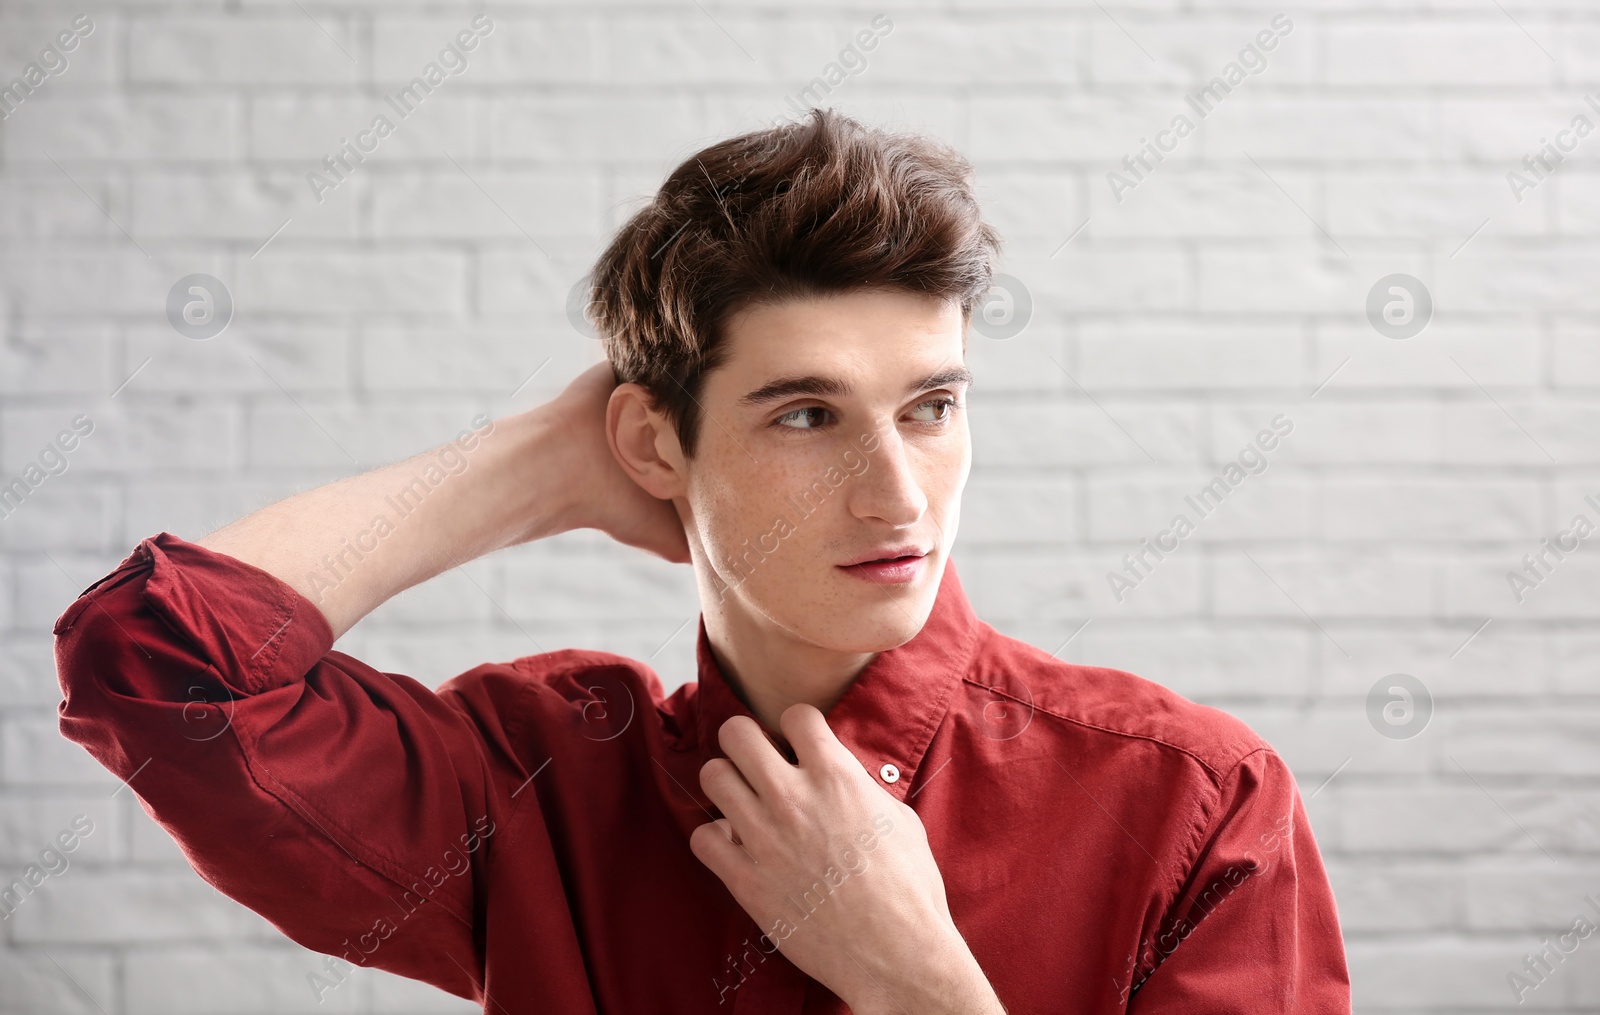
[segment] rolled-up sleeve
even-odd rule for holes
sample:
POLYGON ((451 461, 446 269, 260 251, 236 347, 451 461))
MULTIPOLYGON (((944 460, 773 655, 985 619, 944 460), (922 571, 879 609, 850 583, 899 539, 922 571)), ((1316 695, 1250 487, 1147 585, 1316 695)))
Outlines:
POLYGON ((165 532, 143 540, 123 563, 76 598, 55 624, 60 729, 132 788, 148 813, 176 839, 194 868, 219 890, 266 917, 292 939, 309 948, 432 983, 459 996, 482 1000, 481 886, 506 796, 496 783, 480 711, 403 675, 382 672, 334 650, 332 630, 318 608, 277 576, 165 532))
POLYGON ((1141 950, 1128 1012, 1132 1015, 1208 1012, 1266 1013, 1286 1015, 1347 1015, 1351 1011, 1350 984, 1334 897, 1292 774, 1276 752, 1264 747, 1247 754, 1221 779, 1218 796, 1196 838, 1196 858, 1160 928, 1141 950))

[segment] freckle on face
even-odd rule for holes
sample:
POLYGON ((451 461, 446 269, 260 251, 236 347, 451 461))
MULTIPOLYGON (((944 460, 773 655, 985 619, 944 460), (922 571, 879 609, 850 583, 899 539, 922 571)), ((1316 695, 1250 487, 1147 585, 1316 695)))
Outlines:
POLYGON ((761 615, 806 640, 843 651, 881 651, 912 638, 930 611, 955 532, 971 455, 963 387, 954 383, 911 394, 906 389, 934 374, 964 366, 964 321, 958 305, 903 292, 864 292, 749 308, 728 320, 725 364, 709 374, 699 400, 704 408, 695 459, 690 463, 688 499, 695 527, 713 570, 727 608, 761 615), (877 585, 838 567, 868 551, 909 543, 929 550, 912 582, 877 585), (836 379, 849 389, 843 393, 793 394, 759 406, 741 405, 738 399, 778 379, 811 376, 836 379), (931 399, 951 399, 962 408, 923 405, 931 399))

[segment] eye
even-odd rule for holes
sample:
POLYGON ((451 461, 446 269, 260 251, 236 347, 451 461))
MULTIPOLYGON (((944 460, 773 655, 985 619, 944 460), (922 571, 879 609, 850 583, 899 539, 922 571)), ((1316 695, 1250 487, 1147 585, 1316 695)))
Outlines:
POLYGON ((958 402, 951 398, 941 396, 922 403, 915 408, 913 412, 921 412, 932 409, 938 413, 934 418, 918 420, 922 422, 941 424, 947 422, 960 406, 958 402))
POLYGON ((815 417, 806 414, 824 414, 828 411, 820 406, 809 406, 793 410, 782 415, 773 421, 773 426, 789 429, 817 429, 821 424, 815 417), (805 423, 793 426, 789 425, 785 422, 792 420, 812 420, 809 424, 805 423))

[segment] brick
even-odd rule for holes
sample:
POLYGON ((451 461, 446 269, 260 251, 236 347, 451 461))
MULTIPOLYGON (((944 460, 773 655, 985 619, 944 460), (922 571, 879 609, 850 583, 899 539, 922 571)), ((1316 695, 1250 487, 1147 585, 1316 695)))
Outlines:
POLYGON ((1075 242, 1051 258, 1014 259, 1008 271, 1032 289, 1037 313, 1042 321, 1053 308, 1071 307, 1078 313, 1125 314, 1131 312, 1175 311, 1188 306, 1193 274, 1182 255, 1163 243, 1159 249, 1133 245, 1080 246, 1075 242))
POLYGON ((1079 380, 1093 392, 1110 389, 1175 390, 1211 390, 1241 388, 1299 388, 1311 380, 1304 364, 1304 344, 1297 329, 1260 325, 1229 325, 1202 323, 1163 325, 1117 321, 1090 321, 1079 330, 1079 380))
MULTIPOLYGON (((297 405, 283 397, 258 406, 247 420, 248 461, 253 469, 287 469, 314 465, 362 472, 416 456, 454 439, 480 413, 469 404, 402 407, 392 403, 386 406, 356 407, 345 402, 301 397, 297 405)), ((426 468, 426 460, 416 464, 418 475, 426 468)), ((471 468, 473 453, 467 453, 467 468, 471 468)), ((495 438, 492 432, 483 437, 484 442, 495 438)))
POLYGON ((600 48, 614 32, 624 30, 628 19, 605 23, 605 33, 593 18, 546 14, 530 17, 493 11, 487 35, 475 32, 476 12, 463 9, 460 16, 420 18, 404 15, 383 17, 375 22, 374 46, 376 58, 373 74, 391 92, 420 74, 428 63, 435 62, 451 76, 446 80, 476 87, 491 83, 592 83, 613 78, 597 74, 600 48), (471 51, 462 47, 464 67, 453 52, 441 58, 462 31, 477 35, 471 51))
POLYGON ((416 631, 420 628, 432 628, 443 634, 467 624, 481 624, 498 615, 491 589, 495 584, 490 562, 480 559, 446 571, 434 579, 403 591, 363 618, 363 623, 389 629, 376 636, 401 634, 407 630, 416 631))
POLYGON ((66 950, 51 950, 50 954, 39 948, 0 949, 0 977, 6 985, 6 1003, 9 1010, 40 1015, 96 1015, 103 1012, 100 999, 113 999, 116 989, 117 959, 109 954, 74 953, 66 950))
POLYGON ((359 239, 359 204, 371 181, 359 173, 316 201, 316 191, 308 186, 305 173, 318 168, 308 160, 304 168, 249 172, 184 172, 140 173, 131 180, 132 208, 130 231, 140 238, 198 238, 241 241, 253 257, 265 256, 270 244, 310 237, 359 239))
MULTIPOLYGON (((42 708, 54 707, 61 699, 59 683, 55 677, 54 638, 46 630, 28 633, 10 632, 0 644, 0 708, 27 706, 42 708)), ((11 595, 7 584, 8 574, 0 568, 0 619, 4 619, 9 609, 11 595)))
POLYGON ((1364 699, 1378 678, 1397 671, 1413 675, 1441 696, 1489 696, 1522 701, 1546 694, 1551 688, 1549 635, 1503 617, 1474 634, 1482 619, 1447 627, 1420 627, 1411 623, 1340 630, 1337 636, 1348 656, 1324 638, 1317 643, 1323 695, 1364 699))
POLYGON ((1443 405, 1442 410, 1444 433, 1442 459, 1451 464, 1526 466, 1556 464, 1567 466, 1593 464, 1600 459, 1600 447, 1592 438, 1600 424, 1600 408, 1580 401, 1560 402, 1544 399, 1534 400, 1502 389, 1497 391, 1485 382, 1488 392, 1478 391, 1478 397, 1443 405))
POLYGON ((146 950, 136 962, 128 962, 125 973, 125 1011, 130 1015, 266 1015, 286 1011, 358 1012, 366 1010, 368 970, 354 970, 340 986, 319 994, 307 977, 314 972, 326 976, 321 955, 302 948, 224 943, 218 946, 191 945, 146 950), (185 985, 181 990, 173 990, 173 984, 185 985))
MULTIPOLYGON (((113 401, 96 400, 68 413, 58 409, 13 409, 0 414, 0 423, 7 435, 0 458, 10 474, 22 470, 29 461, 36 461, 61 428, 80 415, 87 415, 94 426, 66 456, 68 472, 78 472, 84 477, 147 470, 154 467, 182 470, 228 468, 234 459, 234 414, 228 406, 196 404, 189 395, 161 406, 147 401, 134 402, 131 388, 113 401)), ((47 488, 52 479, 47 479, 36 492, 47 488)))
POLYGON ((1511 581, 1509 573, 1524 574, 1523 555, 1540 550, 1540 539, 1530 538, 1524 546, 1501 552, 1492 558, 1479 554, 1460 553, 1441 568, 1441 600, 1439 608, 1446 616, 1479 619, 1495 616, 1515 620, 1550 619, 1580 620, 1593 617, 1600 604, 1600 559, 1578 555, 1557 562, 1552 554, 1549 565, 1539 568, 1544 577, 1533 589, 1511 581))
POLYGON ((573 338, 581 337, 567 321, 565 309, 569 290, 590 271, 592 262, 586 260, 574 262, 558 261, 526 245, 511 249, 492 249, 485 251, 479 260, 476 304, 485 315, 511 315, 538 314, 551 325, 551 333, 573 338))
MULTIPOLYGON (((965 362, 976 378, 971 391, 974 397, 986 398, 1001 393, 1055 393, 1072 383, 1054 364, 1059 364, 1076 374, 1069 348, 1068 328, 1045 317, 1036 306, 1032 317, 1017 334, 996 333, 1004 337, 991 337, 973 329, 969 331, 965 362), (1040 369, 1041 363, 1055 362, 1048 373, 1040 369)), ((991 309, 1003 324, 1006 315, 1019 313, 1015 301, 1008 307, 998 299, 991 309)), ((974 314, 988 314, 991 310, 979 309, 974 314)))
MULTIPOLYGON (((1307 174, 1292 170, 1277 170, 1268 177, 1246 160, 1238 165, 1194 165, 1181 159, 1190 141, 1186 139, 1179 151, 1154 167, 1143 180, 1114 165, 1120 177, 1114 182, 1105 174, 1091 175, 1089 188, 1091 224, 1085 232, 1100 237, 1190 237, 1211 240, 1236 237, 1304 237, 1311 227, 1300 211, 1286 199, 1273 181, 1286 188, 1303 205, 1309 201, 1313 183, 1307 174)), ((1126 155, 1137 157, 1139 145, 1131 145, 1126 155)))
POLYGON ((1436 306, 1447 305, 1471 313, 1504 313, 1536 305, 1546 312, 1593 311, 1600 303, 1600 298, 1586 282, 1600 266, 1600 259, 1583 249, 1563 249, 1561 244, 1549 243, 1530 248, 1501 246, 1480 237, 1442 268, 1435 284, 1430 281, 1436 306))
POLYGON ((60 325, 49 326, 31 321, 26 328, 8 332, 0 343, 0 392, 10 396, 36 396, 69 394, 98 396, 109 394, 123 378, 114 378, 111 360, 112 344, 109 328, 60 325))
POLYGON ((1348 936, 1364 933, 1446 931, 1455 928, 1467 884, 1482 884, 1481 880, 1426 861, 1396 862, 1329 860, 1326 868, 1338 902, 1341 930, 1348 936))
POLYGON ((1416 479, 1388 477, 1384 478, 1331 480, 1322 485, 1317 501, 1320 511, 1322 537, 1333 540, 1368 541, 1379 539, 1409 542, 1447 542, 1525 539, 1540 526, 1541 496, 1537 485, 1527 480, 1484 480, 1461 478, 1416 479))
MULTIPOLYGON (((808 77, 794 82, 795 93, 767 98, 718 96, 703 102, 706 118, 703 134, 707 141, 769 126, 778 117, 788 122, 809 114, 787 100, 819 106, 834 106, 865 123, 871 123, 889 130, 913 130, 952 144, 965 136, 968 122, 967 104, 952 94, 925 86, 904 85, 868 76, 839 86, 828 96, 814 102, 801 93, 814 70, 802 72, 808 77)), ((664 179, 666 172, 695 149, 684 146, 661 149, 681 154, 660 159, 658 176, 664 179)), ((634 162, 641 160, 639 152, 627 157, 634 162)), ((820 58, 816 70, 825 64, 820 58)))
POLYGON ((116 535, 121 513, 121 498, 113 486, 104 483, 64 474, 31 493, 25 501, 0 522, 0 546, 9 551, 107 551, 119 544, 116 535))
POLYGON ((553 235, 598 242, 601 216, 600 184, 593 173, 503 172, 488 166, 463 164, 463 171, 451 166, 437 174, 378 177, 373 186, 373 231, 378 237, 475 238, 524 239, 531 235, 540 244, 553 235))
POLYGON ((1117 15, 1120 26, 1105 19, 1092 20, 1088 43, 1089 75, 1095 83, 1134 86, 1161 84, 1189 93, 1223 75, 1228 64, 1236 62, 1247 75, 1238 88, 1246 91, 1265 86, 1307 85, 1312 84, 1314 45, 1310 42, 1305 20, 1290 19, 1286 33, 1274 28, 1270 19, 1173 18, 1144 11, 1125 11, 1117 15), (1256 41, 1263 30, 1273 36, 1269 50, 1256 41), (1253 45, 1257 53, 1244 55, 1253 45))
POLYGON ((1380 742, 1363 713, 1355 709, 1332 711, 1307 709, 1303 701, 1291 702, 1228 702, 1228 710, 1246 723, 1275 749, 1293 769, 1303 798, 1339 791, 1371 779, 1376 775, 1421 775, 1427 771, 1427 758, 1419 752, 1380 742))
POLYGON ((41 166, 29 166, 24 172, 35 175, 8 174, 0 180, 0 236, 17 239, 30 238, 39 240, 72 237, 108 239, 117 232, 115 226, 102 210, 110 204, 109 187, 105 182, 86 175, 72 174, 93 198, 88 200, 75 184, 47 161, 41 166))
POLYGON ((1500 173, 1492 175, 1460 168, 1431 168, 1402 174, 1384 170, 1330 173, 1324 185, 1325 226, 1337 237, 1415 238, 1448 243, 1452 254, 1460 244, 1503 235, 1545 235, 1552 231, 1552 208, 1558 187, 1539 187, 1523 193, 1521 202, 1500 173))
MULTIPOLYGON (((1502 23, 1464 23, 1446 20, 1397 22, 1394 18, 1357 20, 1328 26, 1324 39, 1327 83, 1340 85, 1397 86, 1469 85, 1474 86, 1534 86, 1550 84, 1557 65, 1523 32, 1507 32, 1502 23)), ((1525 26, 1537 38, 1543 35, 1546 45, 1553 45, 1559 36, 1549 25, 1534 21, 1525 26)))
MULTIPOLYGON (((1424 940, 1399 944, 1389 941, 1354 944, 1348 951, 1354 1005, 1361 1009, 1403 1006, 1410 1009, 1444 1006, 1462 1010, 1481 1005, 1485 999, 1498 999, 1501 1004, 1514 1003, 1516 996, 1507 986, 1506 973, 1521 968, 1521 956, 1512 942, 1498 943, 1424 940)), ((1532 991, 1526 996, 1529 1009, 1546 1010, 1561 1006, 1561 999, 1545 991, 1532 991)))
POLYGON ((521 559, 505 564, 505 589, 500 601, 507 614, 519 622, 554 619, 575 620, 589 612, 582 605, 602 593, 608 601, 607 615, 612 619, 672 618, 675 622, 692 612, 698 601, 691 571, 635 550, 620 548, 600 554, 558 554, 537 544, 521 559))
POLYGON ((974 471, 970 476, 962 498, 962 542, 971 545, 1004 545, 1008 543, 1035 546, 1049 544, 1064 545, 1080 541, 1085 534, 1080 505, 1082 501, 1081 486, 1069 477, 1045 475, 1016 475, 974 471))
POLYGON ((301 243, 279 241, 271 255, 242 265, 234 291, 241 314, 247 308, 255 312, 395 315, 421 313, 454 315, 461 312, 467 288, 466 267, 460 255, 447 252, 350 250, 302 249, 301 243))
MULTIPOLYGON (((1289 696, 1306 693, 1312 647, 1305 632, 1261 624, 1162 624, 1158 627, 1106 619, 1086 627, 1060 656, 1077 663, 1123 669, 1162 684, 1192 699, 1219 697, 1289 696)), ((1072 623, 1044 649, 1052 651, 1077 629, 1072 623)))
POLYGON ((1235 457, 1280 415, 1286 418, 1277 425, 1287 430, 1273 454, 1280 465, 1353 464, 1364 467, 1437 461, 1440 451, 1438 411, 1433 404, 1419 400, 1375 402, 1333 401, 1335 381, 1314 400, 1214 406, 1210 411, 1211 459, 1221 463, 1235 457))
MULTIPOLYGON (((1441 99, 1438 106, 1438 150, 1443 159, 1453 162, 1490 162, 1497 171, 1494 176, 1503 180, 1506 172, 1523 171, 1522 158, 1537 153, 1544 143, 1541 139, 1570 128, 1575 117, 1585 115, 1594 123, 1595 112, 1584 101, 1585 88, 1542 91, 1536 98, 1511 98, 1485 97, 1441 99)), ((1578 141, 1578 153, 1597 142, 1585 139, 1578 141)), ((1558 166, 1555 171, 1558 178, 1566 166, 1558 166)))
MULTIPOLYGON (((1198 309, 1211 313, 1343 314, 1354 320, 1363 317, 1367 292, 1382 276, 1399 271, 1421 277, 1426 274, 1419 264, 1406 257, 1386 258, 1382 268, 1376 260, 1355 256, 1360 248, 1348 238, 1336 239, 1353 256, 1345 257, 1307 220, 1303 236, 1314 238, 1311 243, 1288 242, 1237 248, 1214 245, 1200 249, 1196 285, 1198 309)), ((1435 305, 1443 299, 1434 289, 1435 305)))
POLYGON ((1555 687, 1562 693, 1580 695, 1594 694, 1594 674, 1600 664, 1600 636, 1580 631, 1564 631, 1551 637, 1551 663, 1553 670, 1555 687))
POLYGON ((1307 481, 1271 474, 1271 458, 1267 458, 1267 471, 1257 476, 1249 475, 1219 503, 1199 496, 1219 473, 1194 471, 1187 479, 1174 478, 1167 471, 1158 478, 1111 477, 1092 479, 1088 485, 1088 533, 1093 540, 1123 543, 1126 550, 1137 550, 1139 542, 1147 539, 1156 551, 1169 552, 1157 541, 1158 533, 1174 528, 1176 517, 1186 518, 1194 530, 1186 536, 1170 535, 1167 542, 1177 541, 1173 554, 1193 552, 1196 545, 1221 541, 1306 539, 1312 532, 1313 489, 1307 481))
MULTIPOLYGON (((981 165, 977 167, 976 192, 984 211, 984 218, 1012 243, 1019 237, 1038 237, 1049 246, 1043 251, 1047 257, 1083 223, 1088 214, 1083 195, 1085 189, 1073 175, 1060 172, 1009 168, 1004 162, 993 166, 981 165)), ((1085 239, 1097 234, 1092 222, 1078 238, 1085 239)), ((1089 187, 1094 187, 1097 178, 1090 176, 1089 187)))
POLYGON ((1596 342, 1592 329, 1574 322, 1557 324, 1551 340, 1551 369, 1554 385, 1559 388, 1600 389, 1600 343, 1596 342))
POLYGON ((495 99, 489 111, 489 157, 497 159, 551 159, 574 160, 580 164, 593 160, 618 160, 643 157, 672 158, 658 153, 676 153, 679 160, 706 142, 696 105, 687 97, 642 99, 560 98, 538 99, 495 99))
POLYGON ((1244 151, 1273 171, 1267 160, 1371 161, 1390 163, 1422 160, 1430 155, 1433 136, 1434 111, 1431 103, 1421 96, 1343 97, 1331 93, 1326 97, 1286 97, 1243 91, 1227 97, 1204 123, 1206 151, 1231 160, 1244 151))
POLYGON ((61 852, 59 837, 63 832, 77 841, 76 846, 63 854, 69 865, 62 876, 74 876, 84 868, 103 869, 104 865, 123 859, 121 810, 117 802, 104 794, 56 793, 50 799, 0 794, 0 862, 9 876, 40 860, 40 851, 51 848, 61 852), (92 826, 87 834, 76 834, 73 822, 86 817, 92 826))
POLYGON ((1557 708, 1523 708, 1513 715, 1498 707, 1453 709, 1449 715, 1441 717, 1443 730, 1448 733, 1451 754, 1459 764, 1481 780, 1490 776, 1581 777, 1595 770, 1600 752, 1592 733, 1600 718, 1594 707, 1570 702, 1557 708))
POLYGON ((6 786, 29 784, 50 786, 103 787, 108 794, 118 786, 118 780, 82 748, 61 738, 53 714, 40 717, 13 713, 0 722, 0 736, 4 742, 0 750, 0 773, 6 786))
POLYGON ((122 26, 118 18, 96 11, 82 30, 74 28, 77 14, 43 8, 8 17, 6 37, 0 41, 0 66, 8 82, 30 63, 37 63, 48 75, 38 89, 40 94, 55 93, 59 90, 85 91, 102 88, 114 83, 116 68, 115 56, 121 42, 122 26), (79 36, 69 51, 61 47, 57 36, 64 31, 79 36), (45 56, 46 47, 54 49, 54 55, 45 56))
POLYGON ((369 627, 351 647, 339 649, 383 671, 406 675, 432 688, 487 662, 504 663, 565 648, 603 649, 592 628, 570 624, 552 625, 510 618, 481 591, 468 585, 466 594, 471 594, 470 604, 480 602, 493 613, 495 626, 462 623, 421 629, 416 625, 408 627, 369 627))
POLYGON ((1582 914, 1594 921, 1596 915, 1584 901, 1584 897, 1600 889, 1600 866, 1591 861, 1562 870, 1530 870, 1504 862, 1476 865, 1470 872, 1470 880, 1478 889, 1463 893, 1461 899, 1466 925, 1474 929, 1497 931, 1555 932, 1571 929, 1575 916, 1582 914))
POLYGON ((1001 624, 1069 619, 1074 623, 1061 640, 1090 616, 1131 617, 1196 615, 1201 601, 1201 567, 1196 557, 1172 557, 1118 603, 1106 574, 1123 566, 1110 551, 1025 551, 995 549, 975 559, 962 554, 958 559, 963 582, 976 611, 1002 630, 1001 624))
POLYGON ((332 473, 301 482, 263 480, 232 476, 214 476, 192 479, 135 477, 127 484, 121 532, 115 544, 129 553, 140 540, 164 530, 192 542, 248 513, 290 496, 302 489, 338 478, 338 473, 332 473))
POLYGON ((1358 852, 1458 854, 1492 852, 1527 863, 1550 864, 1535 841, 1526 832, 1565 813, 1549 799, 1551 793, 1512 789, 1495 784, 1488 787, 1491 798, 1453 767, 1454 777, 1450 786, 1377 788, 1344 786, 1337 798, 1341 812, 1339 847, 1358 852))
POLYGON ((242 108, 227 96, 156 95, 75 97, 42 92, 29 98, 17 115, 7 121, 6 162, 38 162, 48 166, 50 156, 72 168, 72 162, 108 160, 135 162, 224 162, 242 156, 242 108))
POLYGON ((1146 405, 1135 407, 1101 399, 1103 409, 1084 399, 1063 405, 1037 400, 1011 399, 1004 403, 975 405, 970 418, 975 459, 990 465, 1037 468, 1097 464, 1148 464, 1153 457, 1159 463, 1194 457, 1197 437, 1194 413, 1177 406, 1154 411, 1146 405))
POLYGON ((251 101, 249 147, 251 158, 301 174, 323 170, 322 159, 340 153, 346 140, 357 144, 360 133, 371 130, 378 116, 388 119, 393 131, 385 139, 369 133, 367 141, 377 144, 353 170, 352 179, 379 165, 425 161, 449 165, 448 157, 473 157, 478 154, 478 107, 471 95, 448 78, 405 116, 379 96, 343 98, 346 93, 316 93, 279 97, 268 93, 251 101))
POLYGON ((1319 330, 1314 347, 1316 385, 1331 377, 1329 394, 1363 388, 1389 389, 1408 388, 1464 389, 1478 395, 1480 384, 1497 388, 1536 387, 1542 380, 1539 332, 1525 322, 1492 328, 1431 319, 1420 333, 1403 340, 1390 339, 1364 323, 1352 327, 1331 324, 1319 330))
POLYGON ((65 318, 97 317, 102 321, 111 314, 152 314, 163 307, 167 292, 181 276, 173 273, 164 264, 143 257, 120 233, 108 244, 85 250, 62 246, 24 253, 0 250, 0 289, 21 312, 30 316, 65 318))
POLYGON ((192 871, 151 872, 128 870, 104 873, 70 867, 60 875, 47 879, 18 911, 14 933, 18 942, 44 944, 102 944, 136 940, 146 945, 173 942, 208 942, 275 937, 277 932, 260 917, 219 893, 192 871))
POLYGON ((150 360, 128 387, 129 392, 185 394, 197 392, 263 395, 270 399, 282 399, 284 388, 294 393, 348 391, 351 381, 352 342, 348 329, 315 325, 294 325, 249 317, 232 322, 223 333, 211 339, 195 340, 182 335, 167 324, 125 329, 125 361, 133 367, 150 360))
MULTIPOLYGON (((804 51, 809 61, 796 68, 797 55, 786 62, 786 70, 797 74, 796 89, 803 88, 811 75, 821 75, 828 62, 840 60, 839 51, 862 30, 878 32, 876 49, 864 52, 867 63, 858 76, 874 82, 883 77, 898 82, 926 83, 940 86, 974 84, 983 86, 1021 84, 1052 85, 1080 83, 1086 32, 1079 25, 1033 14, 1021 16, 974 10, 952 18, 930 19, 910 17, 908 13, 887 15, 887 33, 873 15, 835 21, 826 32, 827 39, 804 51)), ((776 36, 783 48, 795 52, 786 26, 776 36)))
POLYGON ((350 19, 319 11, 314 20, 291 9, 276 17, 238 16, 223 18, 189 16, 133 19, 128 29, 129 76, 133 83, 203 85, 228 84, 353 85, 366 76, 357 62, 363 53, 358 26, 350 19))
MULTIPOLYGON (((1168 127, 1183 110, 1181 99, 1134 97, 1111 92, 1102 100, 1042 98, 1027 94, 1004 97, 975 96, 970 102, 971 129, 966 151, 973 159, 1027 162, 1092 162, 1101 186, 1105 170, 1099 163, 1113 163, 1139 148, 1138 137, 1168 127)), ((1198 138, 1190 136, 1178 155, 1193 157, 1188 145, 1198 138)))
POLYGON ((1433 590, 1436 565, 1429 558, 1401 551, 1353 549, 1340 552, 1287 553, 1262 549, 1249 552, 1255 563, 1241 552, 1218 549, 1211 557, 1216 611, 1221 616, 1276 617, 1309 617, 1318 623, 1340 618, 1426 617, 1433 609, 1433 590))

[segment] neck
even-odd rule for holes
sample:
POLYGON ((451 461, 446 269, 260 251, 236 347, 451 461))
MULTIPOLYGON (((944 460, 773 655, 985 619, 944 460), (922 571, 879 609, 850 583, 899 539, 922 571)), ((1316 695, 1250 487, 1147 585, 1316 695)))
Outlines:
POLYGON ((786 751, 788 747, 778 719, 790 705, 808 702, 826 715, 877 653, 837 652, 800 639, 763 618, 742 610, 730 601, 713 600, 702 606, 707 635, 714 658, 735 694, 786 751))

